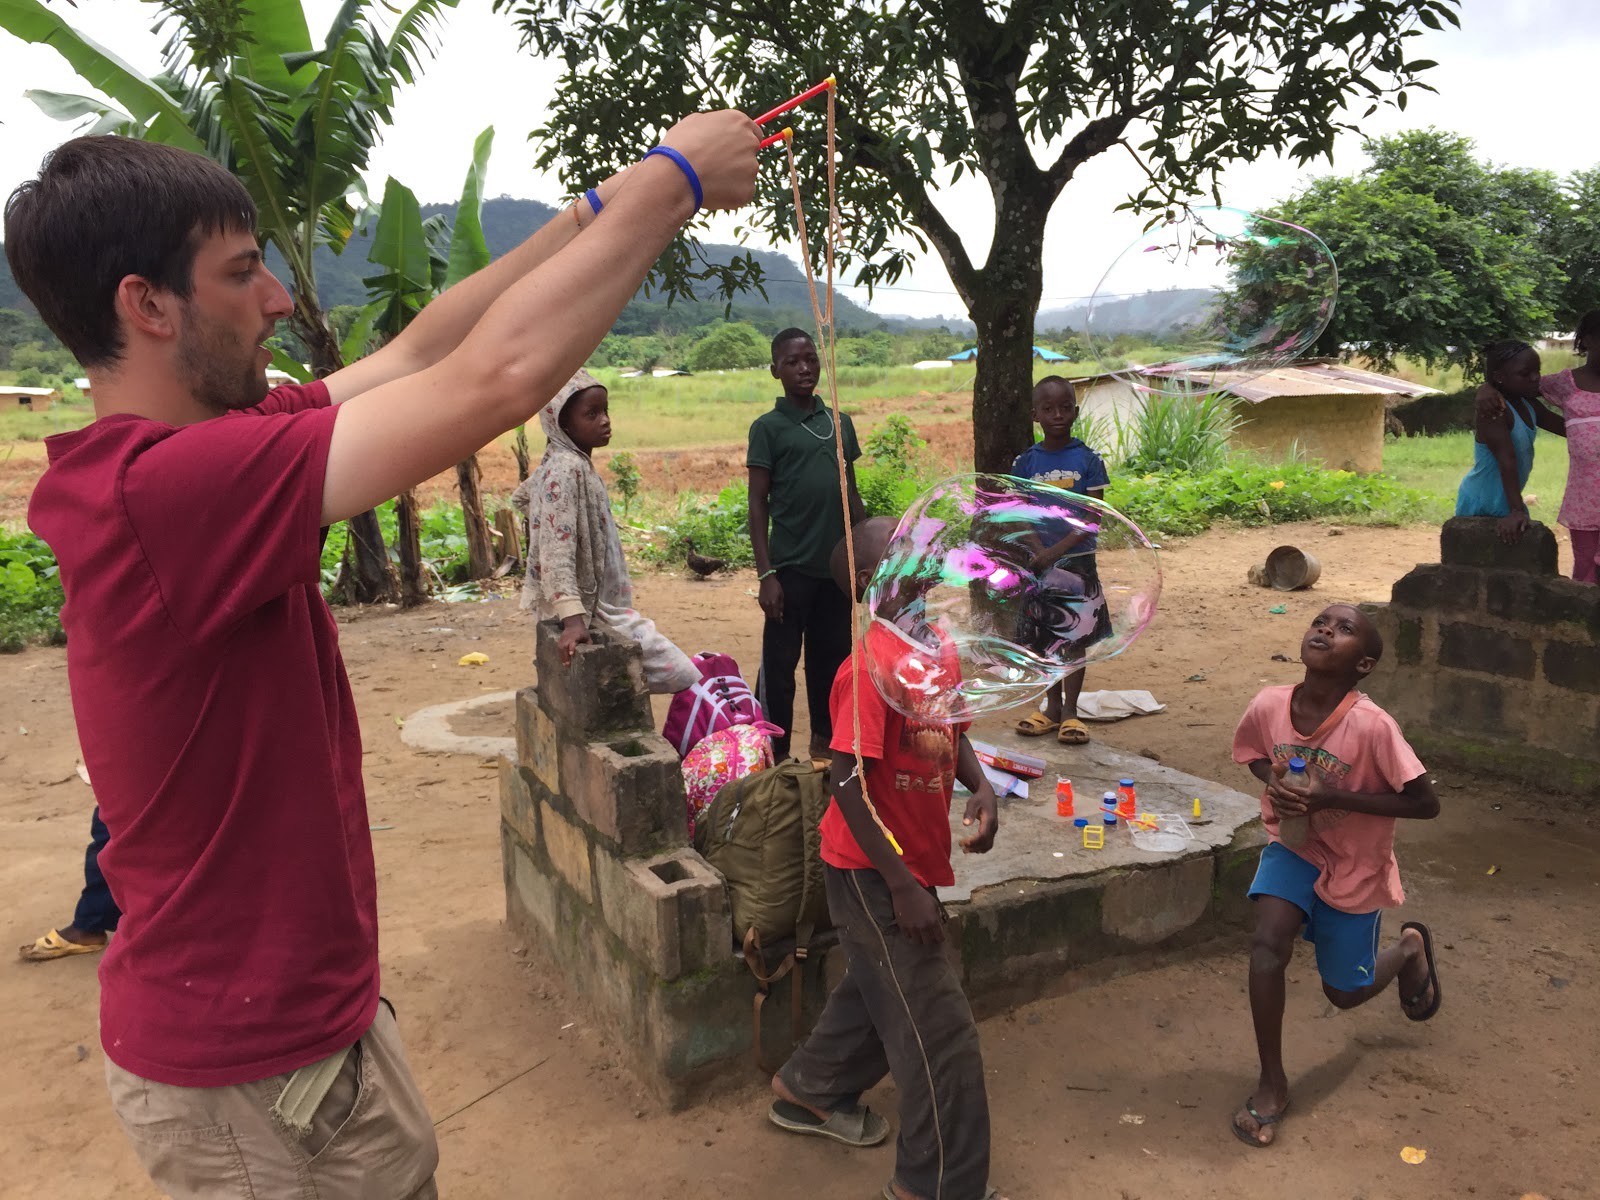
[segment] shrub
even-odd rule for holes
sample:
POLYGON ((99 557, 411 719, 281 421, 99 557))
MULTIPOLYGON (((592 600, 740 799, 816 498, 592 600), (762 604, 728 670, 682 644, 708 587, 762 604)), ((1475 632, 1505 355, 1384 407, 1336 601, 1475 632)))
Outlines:
POLYGON ((0 653, 20 652, 27 644, 47 642, 59 644, 65 640, 59 616, 64 598, 53 553, 43 541, 30 532, 10 533, 0 530, 0 653))
POLYGON ((662 565, 682 564, 688 541, 693 540, 697 552, 710 557, 725 559, 730 566, 747 566, 753 564, 753 554, 748 535, 748 492, 746 484, 738 483, 723 488, 712 500, 688 494, 680 497, 677 512, 656 530, 665 536, 653 541, 642 553, 646 560, 662 565))
POLYGON ((706 336, 694 344, 688 355, 689 369, 696 371, 754 368, 770 363, 770 345, 753 326, 741 321, 715 326, 706 336))
POLYGON ((1209 472, 1222 467, 1228 457, 1228 443, 1238 424, 1231 399, 1215 392, 1200 397, 1151 393, 1144 396, 1126 423, 1117 413, 1112 416, 1120 469, 1132 475, 1161 471, 1209 472))
POLYGON ((1222 519, 1254 526, 1332 517, 1398 524, 1421 517, 1429 498, 1384 476, 1367 476, 1301 463, 1268 464, 1237 462, 1206 472, 1178 471, 1113 477, 1105 499, 1153 537, 1196 535, 1222 519))

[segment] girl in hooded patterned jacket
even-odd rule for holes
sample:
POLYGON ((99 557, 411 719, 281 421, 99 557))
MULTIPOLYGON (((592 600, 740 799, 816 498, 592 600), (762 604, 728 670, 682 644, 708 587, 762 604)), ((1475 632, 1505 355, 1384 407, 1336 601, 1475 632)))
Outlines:
POLYGON ((691 659, 633 608, 633 590, 605 484, 592 462, 592 451, 609 443, 612 434, 606 388, 581 369, 539 414, 548 445, 539 466, 513 493, 512 506, 528 515, 530 540, 521 606, 541 620, 556 620, 562 627, 559 644, 561 663, 569 666, 578 645, 591 641, 590 630, 603 627, 639 642, 649 691, 668 694, 688 688, 701 678, 691 659))

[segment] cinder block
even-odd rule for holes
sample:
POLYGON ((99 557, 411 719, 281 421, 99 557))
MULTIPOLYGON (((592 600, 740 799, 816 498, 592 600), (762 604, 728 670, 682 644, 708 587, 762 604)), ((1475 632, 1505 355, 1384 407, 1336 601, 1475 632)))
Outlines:
POLYGON ((583 830, 572 823, 551 805, 541 805, 540 824, 546 854, 555 869, 586 904, 593 902, 594 892, 589 841, 583 830))
POLYGON ((498 760, 501 798, 502 821, 531 849, 537 849, 540 845, 538 820, 539 800, 535 793, 530 770, 513 762, 507 755, 501 755, 498 760))
POLYGON ((558 741, 555 722, 540 706, 538 689, 526 688, 518 692, 516 702, 516 730, 518 759, 531 769, 551 795, 561 794, 558 741))
POLYGON ((648 859, 618 859, 599 851, 594 860, 601 912, 609 929, 662 980, 671 981, 726 961, 732 954, 732 935, 723 879, 693 850, 680 850, 648 859))
POLYGON ((1443 666, 1525 680, 1534 679, 1536 658, 1531 641, 1496 630, 1465 623, 1442 624, 1439 661, 1443 666))
POLYGON ((1101 905, 1102 932, 1141 945, 1155 945, 1189 928, 1205 916, 1211 903, 1215 864, 1214 856, 1207 855, 1120 874, 1108 880, 1101 905))
POLYGON ((578 646, 570 666, 560 664, 558 643, 560 628, 555 621, 540 622, 536 644, 537 690, 544 709, 554 719, 562 737, 583 742, 605 739, 612 735, 653 730, 653 716, 644 677, 640 647, 633 640, 601 630, 591 630, 592 643, 578 646))
POLYGON ((1523 572, 1497 571, 1485 575, 1485 608, 1489 614, 1509 621, 1530 624, 1543 628, 1555 624, 1570 624, 1582 626, 1593 634, 1600 634, 1600 588, 1565 578, 1529 575, 1523 572))
MULTIPOLYGON (((1592 643, 1550 642, 1545 647, 1543 662, 1545 678, 1557 687, 1592 694, 1600 694, 1600 647, 1592 643)), ((1596 590, 1593 585, 1579 585, 1588 587, 1591 591, 1596 590)))
POLYGON ((562 776, 566 785, 566 795, 578 815, 628 856, 651 855, 689 843, 681 761, 667 742, 655 734, 643 734, 586 744, 567 742, 562 747, 562 776))
POLYGON ((1508 728, 1503 684, 1496 681, 1453 676, 1439 679, 1431 722, 1435 728, 1454 735, 1479 734, 1494 739, 1515 736, 1515 731, 1508 728))
POLYGON ((1393 650, 1399 663, 1416 666, 1421 660, 1422 621, 1415 618, 1403 618, 1398 622, 1393 641, 1393 650))
POLYGON ((544 939, 546 945, 555 944, 560 926, 560 902, 555 890, 556 883, 537 866, 515 836, 503 823, 501 832, 502 840, 503 866, 506 888, 508 924, 522 936, 544 939))
POLYGON ((1424 564, 1418 566, 1393 584, 1391 595, 1391 603, 1413 610, 1444 612, 1464 612, 1476 610, 1479 604, 1481 572, 1477 569, 1439 564, 1424 564))
POLYGON ((1541 523, 1533 522, 1516 545, 1507 545, 1500 541, 1495 518, 1455 517, 1445 521, 1441 531, 1441 559, 1444 564, 1459 566, 1519 571, 1534 575, 1553 576, 1557 575, 1557 547, 1553 533, 1541 523))

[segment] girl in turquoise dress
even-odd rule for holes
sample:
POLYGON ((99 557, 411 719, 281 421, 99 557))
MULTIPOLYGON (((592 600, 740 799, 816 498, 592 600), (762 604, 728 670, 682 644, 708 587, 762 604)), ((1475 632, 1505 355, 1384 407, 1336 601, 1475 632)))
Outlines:
POLYGON ((1524 341, 1504 341, 1491 344, 1485 351, 1488 381, 1476 401, 1474 463, 1459 487, 1455 516, 1498 517, 1500 538, 1509 544, 1519 541, 1530 521, 1522 493, 1533 466, 1535 437, 1538 427, 1564 437, 1565 420, 1540 402, 1540 360, 1536 351, 1524 341))

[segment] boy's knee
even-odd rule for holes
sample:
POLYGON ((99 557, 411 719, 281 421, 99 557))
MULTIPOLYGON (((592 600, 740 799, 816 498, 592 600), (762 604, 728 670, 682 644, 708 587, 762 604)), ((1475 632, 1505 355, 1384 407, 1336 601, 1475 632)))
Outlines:
POLYGON ((1350 992, 1337 989, 1324 981, 1323 990, 1328 1000, 1338 1009, 1347 1010, 1357 1007, 1369 997, 1363 992, 1350 992))
POLYGON ((1258 928, 1253 937, 1250 956, 1250 968, 1253 973, 1280 973, 1285 971, 1292 957, 1292 934, 1286 936, 1278 931, 1258 928))

